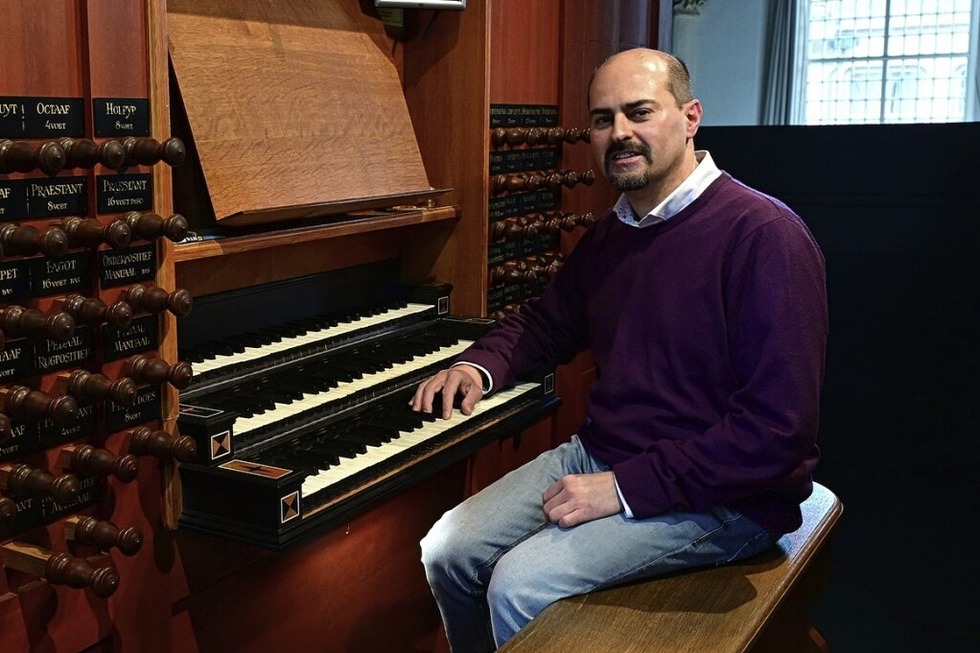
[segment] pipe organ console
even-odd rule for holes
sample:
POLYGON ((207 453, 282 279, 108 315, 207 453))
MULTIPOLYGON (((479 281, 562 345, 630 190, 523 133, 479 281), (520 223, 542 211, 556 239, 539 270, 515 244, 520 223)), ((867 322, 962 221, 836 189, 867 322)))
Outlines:
MULTIPOLYGON (((259 651, 310 646, 337 637, 337 650, 391 650, 435 632, 438 620, 414 549, 439 514, 487 479, 550 446, 557 396, 553 369, 542 369, 480 402, 472 415, 443 420, 412 412, 407 401, 420 380, 449 363, 499 319, 538 295, 562 264, 562 240, 595 220, 591 212, 562 210, 562 196, 594 185, 594 171, 562 162, 563 150, 589 141, 589 130, 559 124, 557 105, 491 104, 486 70, 473 74, 472 63, 508 50, 486 46, 510 32, 498 23, 548 13, 545 30, 557 29, 556 3, 478 0, 434 24, 432 37, 391 48, 379 17, 358 0, 300 0, 243 4, 233 0, 55 1, 10 0, 0 27, 7 58, 0 80, 0 573, 0 650, 102 651, 259 651), (388 638, 375 633, 379 613, 396 615, 388 638), (296 605, 315 591, 317 608, 296 605), (451 312, 452 301, 476 318, 451 312)), ((554 80, 547 53, 534 64, 554 80)))
MULTIPOLYGON (((357 277, 346 273, 291 283, 291 292, 307 284, 335 300, 315 312, 274 302, 289 296, 275 284, 248 292, 202 299, 180 333, 181 357, 193 363, 196 379, 181 395, 180 431, 194 438, 197 455, 181 468, 184 491, 183 525, 271 548, 282 548, 340 523, 364 507, 476 450, 480 445, 520 428, 553 409, 556 403, 552 374, 547 372, 481 402, 474 414, 446 421, 411 412, 407 403, 419 381, 446 366, 493 323, 489 320, 449 316, 449 288, 443 285, 411 287, 392 282, 380 290, 376 281, 357 288, 357 277), (211 315, 237 315, 238 330, 214 330, 211 315)), ((367 280, 378 277, 360 270, 367 280)))

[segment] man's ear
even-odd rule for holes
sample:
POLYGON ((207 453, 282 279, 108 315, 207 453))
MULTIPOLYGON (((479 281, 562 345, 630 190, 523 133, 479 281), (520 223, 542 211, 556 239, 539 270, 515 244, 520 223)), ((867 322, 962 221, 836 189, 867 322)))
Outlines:
POLYGON ((689 102, 685 108, 685 115, 687 122, 687 138, 693 138, 699 127, 703 113, 703 108, 698 99, 694 99, 689 102))

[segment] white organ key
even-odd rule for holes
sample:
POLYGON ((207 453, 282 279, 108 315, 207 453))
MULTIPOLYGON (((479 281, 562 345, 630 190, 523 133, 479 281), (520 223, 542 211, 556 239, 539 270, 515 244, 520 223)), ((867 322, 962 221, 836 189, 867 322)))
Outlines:
POLYGON ((431 305, 412 303, 400 308, 387 310, 381 313, 334 326, 315 330, 293 338, 284 338, 278 342, 256 347, 247 347, 240 353, 219 355, 212 359, 194 363, 194 371, 197 376, 229 366, 254 360, 321 341, 345 335, 355 331, 380 325, 386 322, 421 313, 431 309, 431 305))
POLYGON ((501 406, 539 387, 538 383, 525 383, 497 393, 478 402, 472 413, 468 416, 455 409, 450 420, 437 419, 429 422, 424 422, 422 426, 409 432, 400 432, 399 437, 375 447, 368 447, 367 453, 356 456, 352 459, 342 458, 340 464, 305 478, 301 487, 301 496, 308 496, 372 467, 408 450, 423 444, 456 426, 501 406))
POLYGON ((366 388, 380 385, 402 376, 409 374, 423 367, 453 358, 474 342, 470 340, 460 340, 455 344, 442 347, 434 352, 413 358, 406 362, 397 364, 380 372, 364 374, 362 378, 349 382, 343 382, 333 388, 319 392, 304 394, 301 399, 287 404, 276 403, 273 409, 247 417, 237 418, 233 424, 232 431, 235 436, 242 435, 261 427, 318 407, 330 402, 346 398, 366 388))

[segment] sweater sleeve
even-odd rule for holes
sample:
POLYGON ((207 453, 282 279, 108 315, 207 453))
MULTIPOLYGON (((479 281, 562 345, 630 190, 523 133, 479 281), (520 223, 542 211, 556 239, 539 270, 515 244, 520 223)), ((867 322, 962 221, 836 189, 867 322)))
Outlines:
POLYGON ((621 489, 638 519, 674 510, 697 511, 721 504, 738 509, 740 500, 759 496, 760 491, 772 495, 793 495, 806 485, 818 458, 816 438, 828 325, 824 259, 808 230, 796 219, 783 216, 758 227, 731 248, 726 266, 723 286, 730 361, 734 374, 734 389, 728 393, 722 416, 703 433, 684 439, 652 438, 649 448, 612 466, 621 489))
POLYGON ((594 231, 590 229, 539 297, 525 304, 518 313, 508 315, 497 326, 462 353, 455 361, 475 364, 489 372, 493 391, 512 386, 518 377, 545 363, 556 364, 568 362, 578 353, 588 347, 588 322, 581 282, 587 249, 586 241, 592 239, 594 231))

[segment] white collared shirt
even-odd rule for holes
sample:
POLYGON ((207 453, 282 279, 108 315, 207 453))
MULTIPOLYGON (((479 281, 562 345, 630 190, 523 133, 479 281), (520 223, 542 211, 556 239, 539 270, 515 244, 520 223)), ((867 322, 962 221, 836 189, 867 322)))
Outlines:
POLYGON ((699 150, 694 153, 698 160, 698 164, 690 175, 672 192, 659 204, 643 217, 639 218, 624 193, 614 205, 613 210, 620 221, 627 225, 640 228, 654 225, 673 217, 701 195, 708 186, 722 174, 707 150, 699 150))

